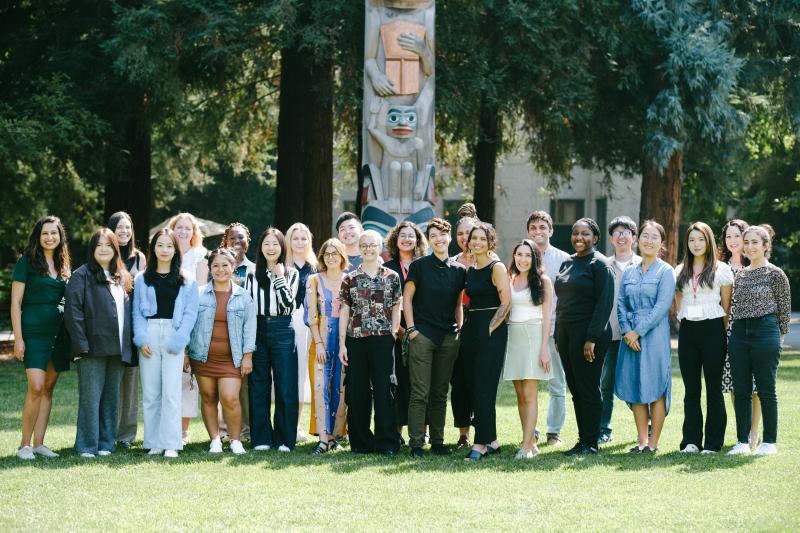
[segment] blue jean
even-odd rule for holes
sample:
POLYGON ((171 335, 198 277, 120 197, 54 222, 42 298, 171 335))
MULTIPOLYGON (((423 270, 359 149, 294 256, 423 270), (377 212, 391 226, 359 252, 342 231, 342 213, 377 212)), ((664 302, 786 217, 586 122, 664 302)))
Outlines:
POLYGON ((181 385, 183 373, 183 353, 175 354, 167 352, 166 343, 175 332, 171 319, 147 319, 149 345, 152 355, 147 357, 140 353, 139 366, 141 376, 144 428, 144 449, 162 449, 183 450, 181 435, 181 385))
POLYGON ((250 408, 251 441, 253 446, 263 445, 276 446, 284 445, 291 449, 295 447, 298 416, 298 369, 294 333, 291 316, 259 316, 257 320, 256 349, 252 356, 253 370, 248 379, 250 408), (274 424, 270 418, 273 378, 275 387, 275 401, 274 424))
POLYGON ((330 317, 328 324, 328 329, 326 341, 326 360, 324 366, 324 397, 325 411, 326 431, 328 435, 333 435, 334 431, 336 416, 340 401, 340 394, 342 379, 342 366, 338 356, 339 351, 338 322, 338 318, 330 317))
POLYGON ((547 434, 559 434, 564 424, 566 416, 566 397, 567 385, 564 367, 556 349, 554 337, 550 336, 550 343, 552 377, 548 383, 549 397, 547 421, 547 434))
POLYGON ((123 369, 120 356, 96 357, 89 355, 80 358, 77 362, 79 382, 79 402, 76 433, 75 450, 79 453, 90 453, 95 454, 99 451, 112 451, 116 440, 117 419, 119 408, 119 392, 123 369))
POLYGON ((777 370, 781 351, 780 334, 777 318, 774 314, 756 318, 740 319, 733 322, 728 347, 730 358, 734 389, 734 403, 738 443, 748 443, 752 418, 752 381, 754 378, 761 403, 764 429, 763 443, 776 443, 778 410, 776 390, 777 370))
POLYGON ((612 429, 610 425, 613 412, 615 377, 617 358, 621 340, 614 340, 610 344, 605 357, 601 374, 600 389, 601 387, 602 408, 600 424, 600 434, 611 435, 612 429))

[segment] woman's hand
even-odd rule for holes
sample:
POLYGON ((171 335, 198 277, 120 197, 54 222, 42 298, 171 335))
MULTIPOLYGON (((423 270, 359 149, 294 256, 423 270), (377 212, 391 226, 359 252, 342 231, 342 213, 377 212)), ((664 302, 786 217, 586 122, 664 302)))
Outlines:
POLYGON ((419 333, 418 330, 415 330, 408 334, 408 336, 409 340, 414 340, 412 339, 416 338, 419 333))
POLYGON ((14 355, 19 361, 23 361, 26 347, 23 339, 19 338, 15 338, 14 345, 14 355))
POLYGON ((242 361, 240 367, 240 371, 242 378, 248 375, 252 372, 253 368, 252 359, 252 353, 244 353, 242 361))
POLYGON ((631 331, 626 333, 624 337, 624 341, 627 346, 633 350, 637 352, 641 351, 639 340, 639 335, 635 331, 631 331))
POLYGON ((539 363, 542 368, 546 373, 550 373, 551 363, 551 356, 549 348, 549 342, 542 346, 540 352, 539 363))
POLYGON ((594 350, 595 346, 595 343, 588 341, 586 341, 583 348, 583 354, 586 361, 590 362, 594 362, 595 358, 594 350))
POLYGON ((325 363, 327 355, 323 341, 316 341, 315 344, 315 354, 316 362, 321 365, 325 363))
POLYGON ((347 349, 343 342, 339 343, 341 344, 338 356, 343 366, 347 366, 348 364, 347 349))
POLYGON ((283 277, 285 273, 284 265, 282 263, 278 262, 270 269, 274 276, 279 277, 283 277))
POLYGON ((190 368, 190 363, 188 355, 185 354, 184 356, 183 367, 183 371, 185 372, 189 372, 190 368))
POLYGON ((152 356, 152 351, 148 344, 144 344, 146 345, 141 346, 140 350, 142 354, 143 355, 148 358, 152 356))

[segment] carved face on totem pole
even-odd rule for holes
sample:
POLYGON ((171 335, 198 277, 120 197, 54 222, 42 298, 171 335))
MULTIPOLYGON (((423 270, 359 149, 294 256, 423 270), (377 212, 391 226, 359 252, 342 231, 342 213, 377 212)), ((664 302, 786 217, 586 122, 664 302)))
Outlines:
POLYGON ((416 136, 418 119, 415 106, 397 105, 393 105, 387 110, 386 121, 386 125, 387 133, 391 136, 400 139, 408 139, 416 136))

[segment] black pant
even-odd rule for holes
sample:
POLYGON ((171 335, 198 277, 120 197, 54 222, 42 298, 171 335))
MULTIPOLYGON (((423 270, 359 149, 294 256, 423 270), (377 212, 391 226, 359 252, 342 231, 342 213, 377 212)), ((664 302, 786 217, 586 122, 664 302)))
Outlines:
POLYGON ((392 395, 392 383, 394 367, 394 338, 390 335, 359 338, 346 337, 348 363, 346 375, 345 396, 348 409, 348 427, 351 450, 358 453, 397 451, 399 447, 399 435, 397 431, 396 415, 392 395), (375 430, 374 435, 370 428, 370 419, 373 399, 375 412, 374 422, 375 430))
POLYGON ((466 349, 462 342, 459 349, 459 354, 455 362, 451 379, 451 406, 454 422, 454 426, 459 428, 471 426, 473 414, 468 387, 467 371, 468 367, 465 363, 466 357, 462 354, 466 349))
POLYGON ((410 384, 409 369, 407 365, 403 364, 402 355, 402 341, 398 340, 394 346, 394 373, 397 384, 394 396, 395 402, 395 414, 398 427, 408 425, 408 410, 410 394, 410 384))
POLYGON ((257 320, 256 348, 252 357, 253 369, 248 378, 248 386, 250 409, 251 442, 253 446, 262 445, 295 447, 298 416, 298 365, 291 316, 279 316, 269 317, 259 316, 257 320), (274 379, 275 397, 274 425, 270 420, 273 381, 274 379))
POLYGON ((496 310, 492 309, 484 311, 470 311, 461 342, 462 349, 459 358, 465 358, 464 363, 467 367, 467 387, 470 393, 470 399, 474 414, 473 424, 475 428, 474 444, 489 444, 497 439, 496 424, 496 399, 499 382, 503 366, 508 332, 505 323, 498 327, 490 337, 488 333, 488 326, 496 310))
POLYGON ((722 318, 697 321, 682 320, 680 325, 678 351, 680 368, 685 388, 683 433, 680 449, 692 444, 703 449, 718 451, 722 448, 727 420, 725 405, 722 390, 722 378, 726 347, 726 333, 722 318), (707 414, 705 422, 705 443, 703 443, 703 415, 701 406, 702 378, 705 379, 707 414))
POLYGON ((763 443, 776 443, 778 411, 776 389, 777 370, 781 351, 780 342, 780 332, 776 315, 767 315, 762 317, 737 320, 733 322, 731 336, 729 342, 729 350, 735 397, 734 404, 735 409, 738 443, 748 443, 752 417, 752 381, 754 377, 761 403, 764 428, 763 443))
POLYGON ((566 324, 557 322, 556 337, 558 352, 564 368, 567 384, 572 395, 574 408, 579 434, 579 443, 592 447, 597 447, 602 409, 602 402, 600 388, 600 379, 605 355, 611 340, 611 331, 608 327, 596 344, 594 350, 595 358, 593 362, 589 362, 584 358, 583 349, 586 339, 588 323, 566 324))

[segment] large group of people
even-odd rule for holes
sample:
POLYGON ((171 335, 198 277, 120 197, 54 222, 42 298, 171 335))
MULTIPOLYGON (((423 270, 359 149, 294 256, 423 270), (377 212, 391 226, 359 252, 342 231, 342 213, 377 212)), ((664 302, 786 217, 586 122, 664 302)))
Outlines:
POLYGON ((219 249, 206 250, 196 217, 182 212, 151 237, 146 251, 137 250, 131 217, 120 211, 90 237, 85 264, 72 271, 64 226, 55 215, 39 219, 13 272, 11 307, 15 355, 24 362, 28 386, 23 407, 19 459, 59 456, 44 443, 58 375, 74 364, 79 375, 75 452, 88 459, 129 447, 136 441, 140 382, 144 424, 143 446, 149 454, 175 458, 189 441, 189 421, 200 414, 210 439, 209 453, 222 453, 224 440, 233 454, 271 450, 292 453, 297 442, 315 434, 314 456, 349 446, 351 453, 396 455, 407 442, 410 456, 447 455, 460 448, 470 463, 501 452, 495 403, 500 379, 514 383, 522 436, 515 458, 532 459, 539 451, 538 391, 542 381, 550 392, 543 446, 562 446, 567 388, 572 396, 578 441, 564 455, 592 455, 614 438, 611 422, 615 396, 631 407, 637 438, 632 454, 656 454, 671 400, 672 374, 670 308, 679 320, 678 359, 685 392, 680 452, 712 454, 722 451, 727 421, 724 393, 732 393, 737 437, 728 454, 775 455, 778 423, 776 377, 782 342, 790 320, 790 288, 785 273, 769 261, 773 228, 732 219, 717 238, 705 222, 690 223, 686 231, 681 262, 675 268, 662 259, 666 234, 658 221, 646 220, 638 227, 630 217, 619 216, 603 229, 591 218, 578 219, 571 228, 572 255, 552 246, 553 220, 544 210, 531 213, 506 265, 497 254, 495 228, 479 220, 471 204, 464 204, 455 231, 445 219, 435 218, 422 229, 408 220, 397 224, 385 238, 373 230, 364 231, 356 214, 345 212, 336 222, 336 236, 324 241, 315 255, 310 228, 297 222, 285 232, 269 226, 255 242, 255 263, 246 257, 252 240, 249 229, 239 222, 227 226, 219 249), (449 447, 445 441, 448 395, 459 439, 449 447), (310 428, 298 427, 308 382, 310 391, 310 428), (596 247, 607 230, 615 253, 607 258, 596 247), (453 233, 460 253, 449 255, 453 233), (705 421, 700 397, 706 388, 705 421))

